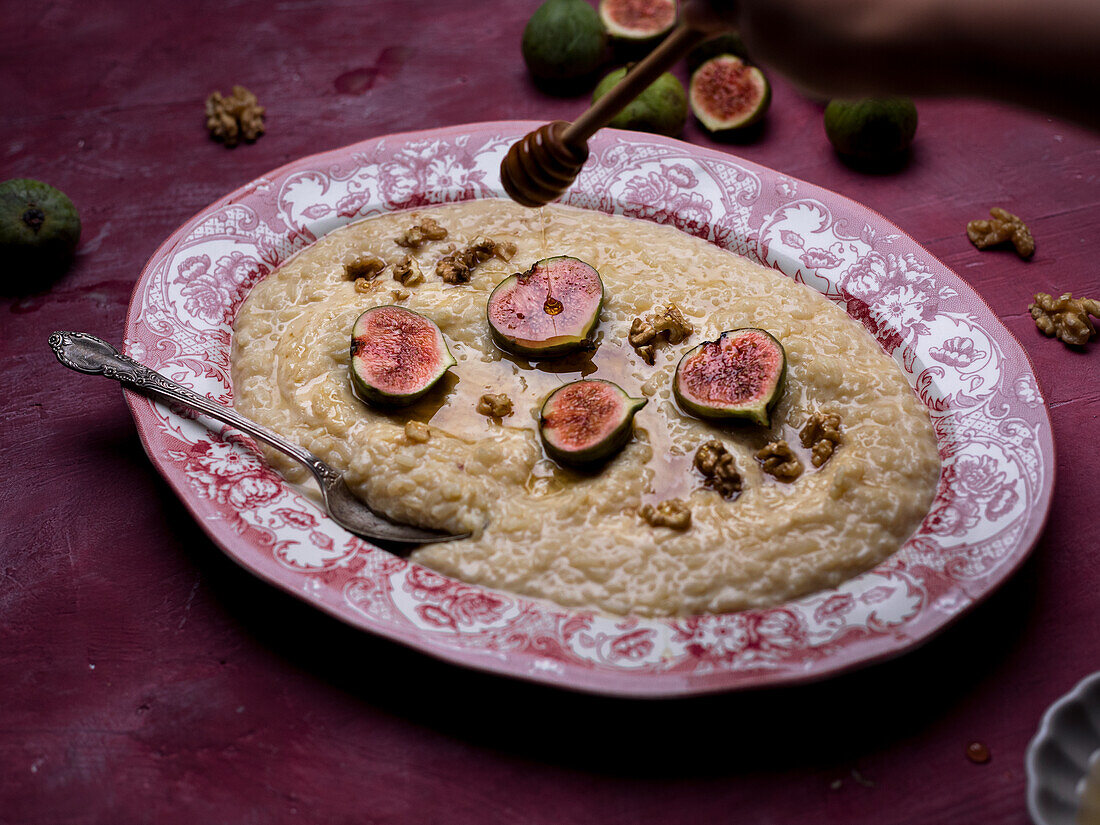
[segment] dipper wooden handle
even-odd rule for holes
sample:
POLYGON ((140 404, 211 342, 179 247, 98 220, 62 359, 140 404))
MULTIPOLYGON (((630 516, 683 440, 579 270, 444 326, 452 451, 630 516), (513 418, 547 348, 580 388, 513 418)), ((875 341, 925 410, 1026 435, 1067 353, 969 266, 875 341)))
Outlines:
POLYGON ((711 3, 721 5, 721 0, 685 3, 680 24, 651 54, 628 71, 623 80, 572 123, 557 121, 544 125, 512 146, 501 164, 501 178, 504 189, 513 200, 525 206, 540 206, 560 196, 575 180, 588 156, 587 140, 693 47, 710 35, 728 28, 734 4, 729 3, 716 13, 711 3))

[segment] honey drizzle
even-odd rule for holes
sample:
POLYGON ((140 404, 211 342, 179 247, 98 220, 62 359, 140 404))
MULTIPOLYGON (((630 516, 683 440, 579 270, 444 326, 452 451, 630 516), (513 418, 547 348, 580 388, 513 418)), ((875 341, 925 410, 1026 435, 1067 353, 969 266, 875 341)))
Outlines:
MULTIPOLYGON (((493 361, 482 360, 478 352, 456 345, 453 350, 458 363, 444 378, 442 388, 394 415, 394 421, 418 420, 429 425, 434 430, 470 443, 501 435, 503 430, 531 430, 531 437, 536 438, 538 412, 544 399, 560 385, 585 378, 598 378, 616 383, 632 396, 639 397, 646 367, 623 340, 603 340, 597 350, 536 362, 509 355, 493 361), (513 401, 514 413, 498 422, 476 412, 478 398, 485 392, 506 393, 513 401)), ((692 467, 693 455, 677 453, 673 447, 672 420, 683 414, 670 402, 654 396, 635 420, 635 438, 648 444, 651 453, 642 470, 647 483, 640 503, 656 503, 669 498, 686 498, 703 483, 692 467)), ((527 486, 529 494, 539 498, 561 491, 576 474, 545 457, 533 466, 527 486)))
POLYGON ((548 258, 546 246, 547 248, 546 230, 547 222, 544 207, 540 206, 538 209, 538 219, 541 232, 541 242, 539 259, 548 258))

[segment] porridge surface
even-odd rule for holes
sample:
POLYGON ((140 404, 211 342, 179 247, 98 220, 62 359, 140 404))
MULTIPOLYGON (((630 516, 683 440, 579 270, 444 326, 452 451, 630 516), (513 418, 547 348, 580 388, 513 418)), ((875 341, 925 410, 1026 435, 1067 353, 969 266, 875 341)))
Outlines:
MULTIPOLYGON (((503 200, 485 200, 370 218, 332 233, 298 254, 255 287, 236 318, 232 366, 236 408, 295 441, 347 473, 348 484, 395 519, 454 531, 473 530, 474 538, 422 547, 412 553, 413 560, 456 578, 568 605, 650 616, 719 612, 773 605, 843 581, 873 566, 898 549, 928 512, 939 476, 939 455, 930 420, 899 369, 862 327, 816 291, 673 228, 561 206, 527 209, 503 200), (504 278, 555 254, 578 257, 597 268, 607 289, 594 351, 535 364, 503 353, 492 342, 485 316, 487 295, 504 278), (771 431, 750 424, 713 425, 680 413, 672 397, 671 377, 682 352, 728 329, 762 327, 783 342, 788 358, 787 388, 772 417, 771 431), (352 393, 348 372, 351 327, 361 311, 394 303, 424 314, 440 326, 458 363, 430 393, 411 407, 386 413, 367 406, 352 393), (565 471, 543 455, 535 427, 541 400, 556 386, 583 376, 611 379, 632 395, 651 399, 636 417, 634 439, 596 474, 565 471), (393 240, 429 214, 450 232, 446 240, 426 243, 414 253, 426 278, 405 299, 387 269, 362 293, 345 276, 343 264, 359 255, 375 255, 392 264, 409 252, 393 240), (696 329, 687 341, 659 349, 651 367, 626 342, 631 320, 659 309, 672 300, 696 329), (480 234, 518 247, 509 263, 494 257, 476 268, 468 285, 447 285, 435 273, 435 264, 451 244, 462 246, 480 234), (719 439, 735 457, 745 491, 732 502, 705 488, 691 461, 699 444, 719 439), (845 440, 822 469, 814 469, 796 434, 813 412, 840 414, 845 440), (790 485, 763 474, 752 455, 775 438, 785 438, 799 455, 806 471, 790 485), (651 526, 638 515, 642 505, 680 497, 692 508, 692 526, 685 532, 651 526), (486 393, 507 393, 515 411, 499 421, 476 412, 479 398, 486 393), (428 424, 431 437, 424 443, 405 434, 408 420, 428 424)), ((270 459, 293 481, 305 481, 305 471, 273 452, 270 459)))

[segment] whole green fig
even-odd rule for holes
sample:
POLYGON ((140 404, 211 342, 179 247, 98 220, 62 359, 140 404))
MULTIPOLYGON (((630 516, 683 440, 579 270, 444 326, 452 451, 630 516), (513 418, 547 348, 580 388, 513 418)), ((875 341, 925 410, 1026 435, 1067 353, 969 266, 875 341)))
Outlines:
POLYGON ((0 272, 0 283, 6 293, 30 291, 64 271, 71 261, 81 234, 81 220, 73 203, 64 193, 40 181, 29 179, 14 179, 0 182, 0 272))

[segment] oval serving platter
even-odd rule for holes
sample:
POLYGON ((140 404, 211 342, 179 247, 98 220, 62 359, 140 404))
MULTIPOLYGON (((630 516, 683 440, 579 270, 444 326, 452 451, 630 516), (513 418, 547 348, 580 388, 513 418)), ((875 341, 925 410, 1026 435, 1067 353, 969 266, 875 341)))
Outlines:
MULTIPOLYGON (((1021 564, 1038 538, 1051 501, 1054 461, 1051 423, 1024 349, 966 283, 885 218, 845 197, 723 153, 656 136, 604 129, 590 142, 591 158, 563 203, 671 225, 770 267, 825 294, 863 324, 899 365, 933 418, 943 465, 935 502, 917 532, 886 562, 835 588, 769 609, 662 619, 610 616, 469 585, 408 562, 347 533, 264 463, 248 440, 232 431, 212 429, 131 392, 126 396, 150 459, 217 545, 252 573, 351 624, 453 663, 578 690, 621 696, 675 696, 810 681, 898 654, 927 640, 991 592, 1021 564)), ((224 404, 234 400, 229 368, 233 317, 251 287, 296 252, 339 226, 380 213, 477 198, 504 197, 497 170, 507 148, 539 123, 500 121, 383 137, 293 162, 241 188, 196 215, 161 246, 138 279, 128 313, 125 348, 130 355, 224 404)))

